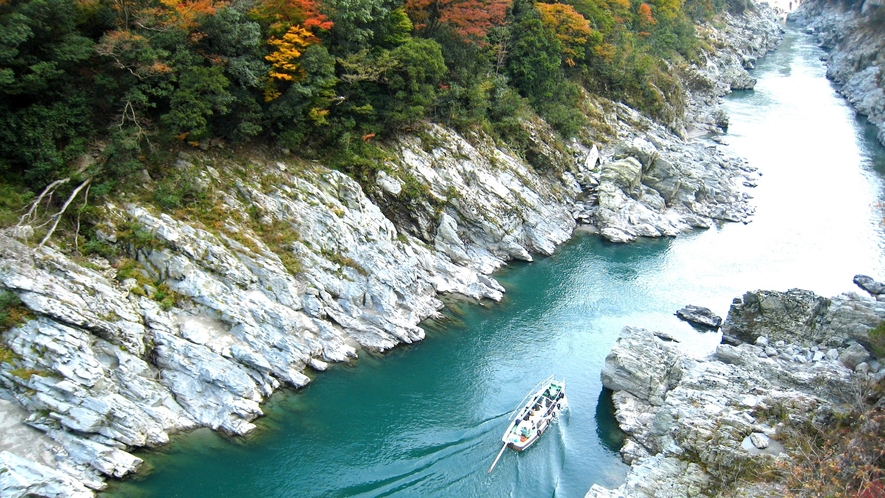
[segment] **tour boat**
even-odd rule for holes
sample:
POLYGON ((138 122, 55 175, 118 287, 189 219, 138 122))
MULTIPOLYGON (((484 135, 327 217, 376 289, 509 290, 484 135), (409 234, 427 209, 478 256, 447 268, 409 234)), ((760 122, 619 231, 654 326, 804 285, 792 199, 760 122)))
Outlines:
POLYGON ((540 383, 526 396, 510 417, 511 422, 502 437, 504 445, 489 470, 491 472, 504 450, 508 446, 517 451, 523 451, 533 444, 547 428, 561 411, 567 408, 567 399, 565 395, 565 380, 560 381, 551 376, 540 383))

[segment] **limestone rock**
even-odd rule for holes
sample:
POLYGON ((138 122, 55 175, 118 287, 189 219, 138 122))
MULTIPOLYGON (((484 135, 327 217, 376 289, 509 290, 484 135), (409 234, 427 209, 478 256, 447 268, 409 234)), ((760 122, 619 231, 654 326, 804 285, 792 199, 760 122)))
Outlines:
POLYGON ((863 275, 855 275, 853 279, 854 283, 874 296, 877 296, 881 294, 885 294, 885 284, 876 281, 871 277, 863 275))
POLYGON ((676 314, 679 318, 696 324, 715 329, 721 325, 722 321, 721 317, 717 316, 713 311, 708 308, 691 305, 687 305, 687 306, 677 311, 676 314))
MULTIPOLYGON (((785 446, 775 438, 776 430, 763 415, 774 407, 789 408, 789 419, 807 424, 819 413, 828 413, 849 402, 856 382, 870 370, 869 353, 858 343, 826 349, 806 339, 810 336, 829 340, 843 334, 838 324, 850 325, 864 316, 873 300, 851 294, 823 301, 811 292, 792 290, 786 293, 758 291, 736 303, 726 322, 740 324, 742 337, 756 338, 755 343, 720 344, 713 355, 703 358, 690 358, 676 342, 665 342, 647 330, 624 327, 602 370, 603 384, 614 391, 612 395, 616 419, 628 438, 621 456, 632 466, 624 484, 612 491, 594 485, 587 497, 707 496, 707 484, 728 479, 732 472, 748 466, 773 465, 787 458, 785 446), (841 302, 838 306, 818 306, 833 301, 841 302), (777 320, 782 320, 780 327, 773 327, 777 320)), ((761 486, 742 482, 735 491, 737 496, 778 496, 784 493, 778 482, 761 486)))
POLYGON ((677 384, 683 372, 684 359, 672 345, 659 339, 651 332, 645 329, 626 327, 621 331, 621 336, 607 357, 601 375, 603 385, 607 388, 616 391, 625 391, 642 400, 654 405, 662 404, 667 390, 677 384))
POLYGON ((11 498, 47 497, 60 498, 89 498, 95 495, 82 484, 66 474, 41 464, 30 461, 3 450, 0 454, 0 495, 11 498))
POLYGON ((849 369, 854 369, 859 365, 866 362, 870 358, 870 354, 864 347, 857 343, 853 343, 839 355, 839 361, 849 369))

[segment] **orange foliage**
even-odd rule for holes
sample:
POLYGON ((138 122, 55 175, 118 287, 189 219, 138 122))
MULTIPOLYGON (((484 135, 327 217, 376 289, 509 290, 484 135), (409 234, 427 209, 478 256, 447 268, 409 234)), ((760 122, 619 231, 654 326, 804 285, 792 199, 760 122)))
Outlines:
POLYGON ((95 49, 98 54, 112 59, 117 68, 126 70, 139 79, 142 79, 172 72, 172 68, 167 64, 159 60, 149 61, 143 60, 140 55, 149 45, 149 40, 145 37, 129 31, 112 30, 104 34, 95 49))
POLYGON ((592 31, 588 21, 570 5, 564 4, 556 4, 536 3, 535 6, 541 14, 542 22, 554 32, 562 44, 566 65, 573 66, 576 59, 580 60, 584 58, 584 47, 589 41, 592 31))
POLYGON ((320 12, 318 4, 313 0, 261 0, 250 12, 253 16, 269 24, 271 32, 278 34, 286 32, 291 25, 300 25, 311 31, 315 29, 328 30, 332 28, 333 24, 325 15, 320 12))
POLYGON ((657 23, 652 14, 651 6, 646 3, 641 3, 638 9, 637 14, 638 19, 641 25, 646 26, 658 24, 657 23))
POLYGON ((513 0, 406 0, 405 7, 408 14, 416 28, 433 31, 441 25, 450 25, 465 41, 482 44, 490 27, 504 25, 507 10, 511 4, 513 0))
POLYGON ((197 26, 197 19, 201 16, 216 14, 216 9, 227 5, 227 2, 217 2, 213 0, 160 0, 161 4, 168 8, 168 23, 189 31, 197 26))

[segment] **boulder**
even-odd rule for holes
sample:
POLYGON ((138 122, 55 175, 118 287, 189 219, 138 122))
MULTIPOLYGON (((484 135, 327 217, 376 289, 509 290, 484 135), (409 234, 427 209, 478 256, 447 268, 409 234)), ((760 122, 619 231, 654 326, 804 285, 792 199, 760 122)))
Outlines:
POLYGON ((859 365, 870 359, 870 354, 864 347, 857 343, 853 343, 839 355, 838 360, 849 369, 854 369, 859 365))
MULTIPOLYGON (((749 467, 776 465, 785 459, 786 447, 774 438, 776 431, 770 424, 785 408, 792 423, 811 423, 816 416, 838 410, 851 400, 857 381, 873 369, 867 351, 857 342, 842 350, 807 342, 807 331, 823 330, 831 339, 842 332, 832 324, 853 324, 865 306, 876 301, 850 294, 836 307, 817 306, 823 302, 814 293, 793 290, 783 294, 759 291, 736 302, 745 336, 756 344, 741 341, 736 345, 720 344, 713 355, 703 358, 689 357, 676 342, 664 342, 657 336, 666 335, 625 326, 602 368, 603 385, 611 389, 616 421, 628 437, 623 457, 632 467, 623 485, 612 491, 595 485, 587 497, 630 497, 689 496, 689 490, 701 483, 731 482, 735 472, 749 467), (747 302, 753 306, 752 314, 741 307, 747 302), (779 327, 772 326, 776 319, 785 320, 779 327)), ((756 483, 739 483, 735 496, 783 496, 782 482, 771 482, 761 487, 756 483)), ((698 491, 696 496, 704 496, 711 490, 698 491)))
POLYGON ((792 289, 786 292, 766 291, 746 292, 740 300, 736 299, 732 305, 722 328, 724 334, 752 344, 760 337, 767 337, 770 341, 783 340, 790 342, 812 341, 820 337, 816 333, 819 329, 818 325, 830 304, 830 300, 818 296, 811 291, 796 289, 792 289))
POLYGON ((714 329, 718 328, 721 325, 722 321, 721 317, 717 316, 713 311, 708 308, 692 305, 688 305, 677 311, 676 314, 681 319, 700 325, 714 329))
POLYGON ((602 383, 607 388, 616 391, 625 391, 642 400, 654 405, 662 404, 668 389, 676 384, 681 376, 684 357, 673 347, 671 342, 664 342, 647 329, 625 327, 622 331, 619 339, 606 358, 601 374, 602 383))
POLYGON ((853 281, 854 283, 874 296, 885 294, 885 284, 876 281, 871 277, 859 274, 854 276, 853 281))

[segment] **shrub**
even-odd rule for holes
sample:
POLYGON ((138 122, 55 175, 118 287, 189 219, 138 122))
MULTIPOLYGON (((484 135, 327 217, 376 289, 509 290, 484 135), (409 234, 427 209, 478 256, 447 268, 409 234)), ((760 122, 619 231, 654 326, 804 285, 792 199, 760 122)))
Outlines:
POLYGON ((816 419, 797 426, 790 426, 782 431, 788 438, 787 443, 795 457, 793 462, 780 464, 786 472, 787 497, 840 497, 879 498, 885 496, 885 441, 881 438, 885 431, 885 410, 876 406, 882 394, 884 380, 872 385, 866 394, 859 395, 857 403, 846 413, 816 419))
POLYGON ((868 332, 870 343, 875 354, 881 358, 885 358, 885 322, 883 322, 868 332))

